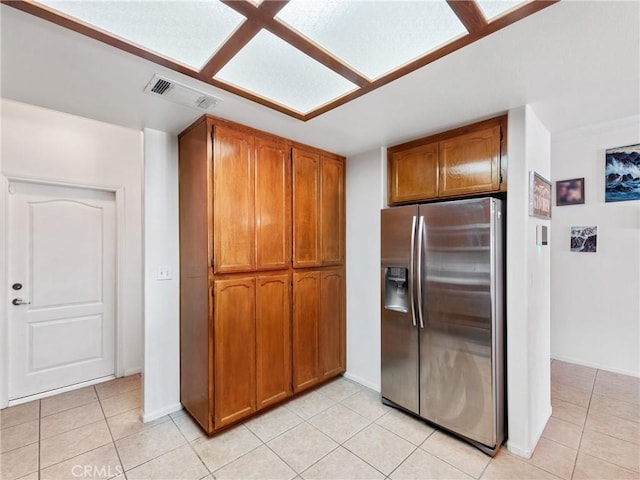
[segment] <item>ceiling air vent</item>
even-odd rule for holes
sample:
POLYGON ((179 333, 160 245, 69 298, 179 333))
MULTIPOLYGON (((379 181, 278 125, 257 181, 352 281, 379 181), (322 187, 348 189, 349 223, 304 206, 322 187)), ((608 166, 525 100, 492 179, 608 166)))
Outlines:
POLYGON ((145 88, 143 92, 154 95, 157 95, 179 104, 204 110, 212 109, 223 100, 206 93, 165 78, 155 74, 145 88))

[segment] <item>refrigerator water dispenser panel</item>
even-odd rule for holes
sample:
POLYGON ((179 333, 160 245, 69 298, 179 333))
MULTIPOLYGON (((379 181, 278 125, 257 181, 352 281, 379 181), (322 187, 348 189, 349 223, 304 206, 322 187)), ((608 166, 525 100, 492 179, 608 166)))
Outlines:
POLYGON ((385 272, 384 307, 384 309, 405 313, 409 311, 408 275, 408 269, 401 267, 386 267, 385 272))

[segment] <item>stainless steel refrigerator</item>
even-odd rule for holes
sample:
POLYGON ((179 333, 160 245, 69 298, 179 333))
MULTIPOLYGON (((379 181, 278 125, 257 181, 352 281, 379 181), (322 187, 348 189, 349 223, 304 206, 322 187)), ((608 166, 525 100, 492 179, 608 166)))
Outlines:
POLYGON ((382 398, 384 403, 406 410, 463 437, 488 454, 494 454, 505 438, 504 366, 502 201, 492 197, 388 208, 381 211, 381 256, 382 316, 381 320, 382 398))

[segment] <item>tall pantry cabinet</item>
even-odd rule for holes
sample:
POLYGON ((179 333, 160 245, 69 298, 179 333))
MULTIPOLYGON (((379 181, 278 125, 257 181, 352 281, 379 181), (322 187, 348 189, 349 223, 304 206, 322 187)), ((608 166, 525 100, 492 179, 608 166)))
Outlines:
POLYGON ((345 371, 344 184, 344 158, 278 137, 206 115, 179 135, 179 152, 181 291, 181 403, 209 434, 345 371))

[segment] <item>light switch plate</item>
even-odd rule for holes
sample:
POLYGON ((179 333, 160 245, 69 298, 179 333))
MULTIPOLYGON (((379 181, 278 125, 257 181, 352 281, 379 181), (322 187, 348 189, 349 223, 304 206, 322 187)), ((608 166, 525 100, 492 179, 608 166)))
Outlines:
POLYGON ((158 266, 157 273, 157 280, 167 280, 171 279, 171 275, 170 268, 167 266, 158 266))
POLYGON ((544 225, 537 225, 536 228, 536 245, 543 246, 549 245, 548 244, 548 227, 544 225))

